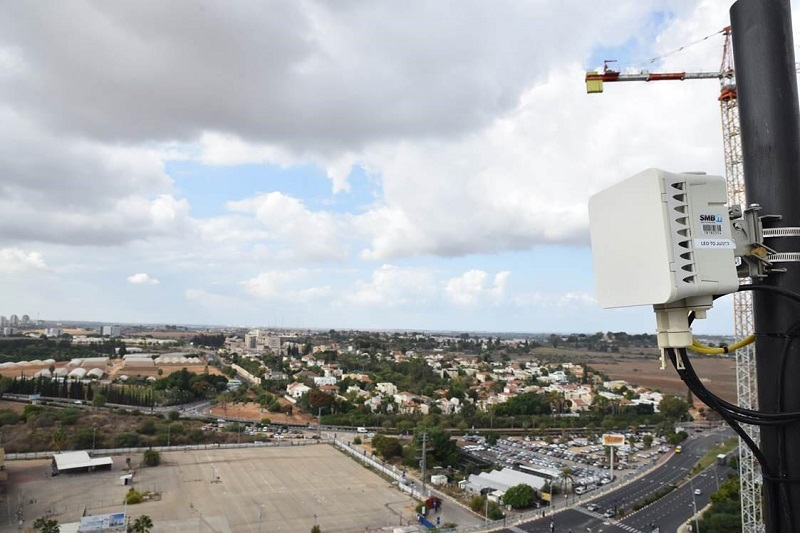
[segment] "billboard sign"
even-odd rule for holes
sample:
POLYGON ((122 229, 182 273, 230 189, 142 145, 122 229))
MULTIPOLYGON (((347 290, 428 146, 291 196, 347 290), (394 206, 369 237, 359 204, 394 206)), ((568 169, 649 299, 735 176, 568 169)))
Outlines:
POLYGON ((624 435, 618 434, 602 434, 603 446, 622 447, 625 443, 625 439, 624 435))
POLYGON ((117 530, 123 531, 125 528, 125 513, 114 513, 112 514, 98 515, 81 517, 79 529, 80 533, 85 533, 89 532, 117 530))

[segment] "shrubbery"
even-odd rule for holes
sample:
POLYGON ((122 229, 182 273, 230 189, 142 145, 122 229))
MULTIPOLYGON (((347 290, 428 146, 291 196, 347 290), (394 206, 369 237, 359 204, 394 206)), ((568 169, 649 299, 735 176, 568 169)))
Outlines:
POLYGON ((137 491, 133 488, 130 488, 126 494, 123 503, 130 505, 141 503, 143 501, 143 497, 141 493, 137 491))

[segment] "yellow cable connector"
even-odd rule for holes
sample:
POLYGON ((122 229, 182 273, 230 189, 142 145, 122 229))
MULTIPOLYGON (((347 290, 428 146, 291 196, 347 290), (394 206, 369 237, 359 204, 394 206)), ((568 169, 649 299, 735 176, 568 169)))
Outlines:
POLYGON ((693 339, 693 343, 690 349, 701 354, 713 355, 730 353, 751 343, 755 340, 755 335, 752 334, 738 342, 725 347, 718 348, 706 346, 700 343, 695 339, 693 339))

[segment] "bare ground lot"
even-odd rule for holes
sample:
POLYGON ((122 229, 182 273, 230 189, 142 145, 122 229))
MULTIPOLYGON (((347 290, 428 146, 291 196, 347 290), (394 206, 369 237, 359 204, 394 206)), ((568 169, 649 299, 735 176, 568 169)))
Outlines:
MULTIPOLYGON (((268 418, 273 424, 316 424, 317 418, 295 406, 292 415, 287 415, 281 412, 274 413, 262 408, 257 404, 253 402, 246 403, 237 403, 211 406, 207 412, 214 416, 222 416, 253 420, 258 421, 264 418, 268 418)), ((283 408, 291 405, 288 401, 283 398, 277 398, 283 408)))
MULTIPOLYGON (((631 383, 659 390, 665 393, 670 393, 686 396, 688 390, 672 367, 668 364, 667 369, 661 370, 658 357, 616 356, 606 356, 604 361, 597 358, 589 362, 590 367, 603 372, 612 379, 621 379, 631 383)), ((712 391, 728 401, 736 402, 735 358, 707 357, 694 356, 691 363, 704 384, 712 391)))
MULTIPOLYGON (((259 530, 259 512, 262 517, 262 532, 308 532, 316 521, 326 533, 374 531, 386 526, 406 522, 412 515, 412 500, 393 488, 387 482, 328 445, 318 444, 308 446, 176 452, 162 454, 163 462, 160 467, 139 469, 135 477, 137 490, 156 490, 162 493, 160 501, 148 501, 128 508, 132 519, 144 513, 152 517, 156 532, 255 532, 259 530)), ((12 505, 0 504, 0 531, 16 531, 16 526, 9 527, 8 509, 15 513, 18 502, 23 502, 26 525, 50 511, 60 523, 77 522, 86 506, 88 515, 121 512, 123 495, 128 487, 120 486, 119 479, 125 467, 125 456, 114 457, 114 471, 49 477, 50 461, 14 461, 7 463, 9 477, 7 498, 12 505)), ((142 457, 133 454, 131 463, 136 466, 142 457)))

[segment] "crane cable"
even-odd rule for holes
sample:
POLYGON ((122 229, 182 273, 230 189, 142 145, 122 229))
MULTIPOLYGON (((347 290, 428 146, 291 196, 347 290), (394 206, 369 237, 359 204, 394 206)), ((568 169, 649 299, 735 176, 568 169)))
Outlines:
POLYGON ((646 65, 651 64, 684 50, 687 48, 700 43, 725 32, 726 28, 723 29, 680 47, 664 53, 658 56, 652 58, 629 66, 629 68, 638 68, 646 65))

